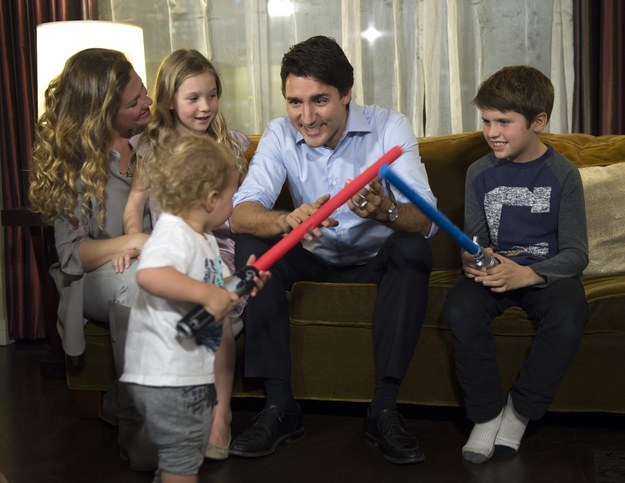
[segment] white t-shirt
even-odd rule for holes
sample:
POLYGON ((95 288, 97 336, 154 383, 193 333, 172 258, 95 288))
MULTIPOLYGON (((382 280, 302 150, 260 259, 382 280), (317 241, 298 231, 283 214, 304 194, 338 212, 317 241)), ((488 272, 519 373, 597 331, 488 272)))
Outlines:
MULTIPOLYGON (((131 310, 125 350, 124 370, 120 381, 159 387, 164 386, 175 387, 214 383, 214 352, 202 345, 198 346, 192 339, 181 342, 177 339, 176 324, 194 305, 190 303, 180 303, 155 296, 141 290, 131 310)), ((200 234, 195 231, 179 217, 163 212, 142 251, 137 271, 144 268, 171 267, 196 279, 219 286, 223 286, 223 278, 230 275, 228 268, 223 264, 215 237, 210 233, 200 234)))

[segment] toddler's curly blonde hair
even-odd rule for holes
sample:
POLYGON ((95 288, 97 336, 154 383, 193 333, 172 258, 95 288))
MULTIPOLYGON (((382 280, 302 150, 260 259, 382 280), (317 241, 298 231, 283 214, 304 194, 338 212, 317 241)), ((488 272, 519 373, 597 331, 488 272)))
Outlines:
POLYGON ((149 176, 151 193, 156 199, 163 211, 177 215, 205 200, 210 191, 223 191, 227 186, 233 175, 238 174, 236 158, 230 149, 206 136, 190 134, 181 137, 173 141, 167 149, 162 149, 150 165, 149 176))

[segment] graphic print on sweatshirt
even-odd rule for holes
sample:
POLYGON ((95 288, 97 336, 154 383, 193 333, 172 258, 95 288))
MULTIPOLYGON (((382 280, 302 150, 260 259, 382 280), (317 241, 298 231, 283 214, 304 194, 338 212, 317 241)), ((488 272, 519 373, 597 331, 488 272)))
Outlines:
POLYGON ((544 156, 534 161, 520 164, 506 160, 501 161, 479 174, 476 180, 477 199, 482 200, 485 220, 487 224, 492 245, 496 252, 513 259, 518 263, 524 265, 551 258, 558 251, 558 225, 559 203, 562 188, 544 156))
MULTIPOLYGON (((532 190, 524 187, 501 186, 487 193, 486 193, 484 202, 486 218, 490 231, 492 241, 494 245, 499 246, 499 232, 502 215, 505 207, 518 207, 527 208, 530 213, 549 213, 550 209, 550 205, 551 187, 537 187, 532 190)), ((519 253, 530 253, 541 258, 546 258, 549 248, 547 242, 540 242, 525 246, 519 245, 511 247, 501 253, 507 256, 513 256, 519 253)))

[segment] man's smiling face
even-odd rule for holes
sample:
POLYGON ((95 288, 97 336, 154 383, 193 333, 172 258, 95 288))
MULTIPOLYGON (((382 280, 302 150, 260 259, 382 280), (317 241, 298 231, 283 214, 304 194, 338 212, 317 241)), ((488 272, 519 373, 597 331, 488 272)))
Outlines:
POLYGON ((313 147, 326 146, 334 150, 343 133, 347 122, 348 112, 347 107, 351 98, 351 89, 346 95, 341 96, 337 88, 318 81, 310 77, 299 77, 290 74, 285 81, 285 95, 287 106, 287 113, 292 123, 302 135, 307 145, 313 147))

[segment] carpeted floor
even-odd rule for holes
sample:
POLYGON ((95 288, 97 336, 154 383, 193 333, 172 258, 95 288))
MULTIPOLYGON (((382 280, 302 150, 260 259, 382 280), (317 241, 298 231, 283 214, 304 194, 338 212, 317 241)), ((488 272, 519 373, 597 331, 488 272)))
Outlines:
POLYGON ((593 451, 593 455, 596 479, 595 478, 595 483, 621 483, 625 482, 625 452, 615 451, 593 451))

